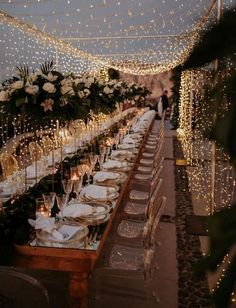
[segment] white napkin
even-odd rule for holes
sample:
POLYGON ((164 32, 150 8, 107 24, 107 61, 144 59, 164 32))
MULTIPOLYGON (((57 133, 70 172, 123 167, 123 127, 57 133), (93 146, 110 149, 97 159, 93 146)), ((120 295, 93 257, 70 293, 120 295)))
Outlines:
POLYGON ((120 174, 118 173, 111 172, 99 171, 100 172, 96 172, 96 174, 94 176, 94 181, 98 182, 102 182, 108 180, 114 180, 118 178, 119 178, 120 174))
POLYGON ((87 204, 81 203, 76 203, 66 206, 64 210, 63 211, 63 215, 66 217, 77 217, 91 215, 93 212, 93 207, 87 204))
POLYGON ((122 157, 124 157, 124 159, 130 158, 134 155, 133 154, 131 151, 123 150, 112 150, 111 154, 111 158, 122 157))
POLYGON ((134 138, 128 137, 127 136, 123 139, 122 143, 125 144, 129 143, 134 144, 136 144, 138 142, 133 139, 134 138))
POLYGON ((107 186, 100 186, 92 184, 85 187, 81 190, 81 196, 85 195, 85 197, 87 196, 91 198, 99 200, 100 199, 107 199, 112 197, 116 195, 117 191, 116 188, 107 186))
POLYGON ((134 149, 135 148, 135 144, 127 143, 123 144, 120 144, 119 147, 118 145, 119 149, 125 149, 123 150, 128 149, 134 149))
POLYGON ((124 168, 128 166, 128 163, 127 162, 123 162, 116 160, 109 160, 103 164, 102 166, 104 169, 108 169, 119 168, 117 169, 121 168, 124 168))
POLYGON ((28 219, 29 224, 37 230, 41 230, 46 232, 50 234, 55 238, 58 240, 63 240, 63 235, 55 229, 55 218, 47 218, 42 215, 37 213, 36 216, 36 220, 28 219))

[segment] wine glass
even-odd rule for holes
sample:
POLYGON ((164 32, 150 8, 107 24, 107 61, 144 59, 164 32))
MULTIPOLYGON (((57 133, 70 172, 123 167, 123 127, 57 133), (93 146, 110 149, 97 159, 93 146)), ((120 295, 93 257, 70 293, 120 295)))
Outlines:
POLYGON ((72 191, 73 185, 73 181, 70 179, 64 179, 63 181, 62 179, 62 184, 64 192, 67 196, 69 200, 69 195, 72 191))
POLYGON ((48 215, 50 218, 51 214, 51 209, 53 208, 55 200, 56 193, 54 192, 46 192, 48 193, 43 193, 43 198, 45 206, 48 211, 48 215))
POLYGON ((98 157, 99 167, 101 171, 102 165, 104 162, 105 157, 105 153, 101 153, 98 157))
POLYGON ((67 204, 68 200, 68 194, 58 194, 56 195, 57 205, 61 212, 61 217, 63 220, 63 211, 67 204))
POLYGON ((105 155, 105 161, 107 161, 110 154, 111 148, 111 146, 106 146, 105 155))
POLYGON ((79 198, 79 195, 82 188, 83 181, 83 177, 81 175, 81 177, 76 179, 76 180, 73 181, 73 190, 76 194, 76 200, 80 199, 79 198))

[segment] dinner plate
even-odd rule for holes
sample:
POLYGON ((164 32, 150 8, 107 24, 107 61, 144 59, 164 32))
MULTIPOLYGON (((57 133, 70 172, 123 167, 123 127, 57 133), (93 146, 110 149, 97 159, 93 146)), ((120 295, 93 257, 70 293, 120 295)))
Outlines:
POLYGON ((105 201, 103 202, 115 200, 117 197, 118 199, 119 193, 117 192, 115 192, 113 193, 108 196, 106 197, 108 198, 98 198, 98 197, 96 198, 92 197, 92 196, 85 193, 80 195, 81 199, 92 201, 105 201))

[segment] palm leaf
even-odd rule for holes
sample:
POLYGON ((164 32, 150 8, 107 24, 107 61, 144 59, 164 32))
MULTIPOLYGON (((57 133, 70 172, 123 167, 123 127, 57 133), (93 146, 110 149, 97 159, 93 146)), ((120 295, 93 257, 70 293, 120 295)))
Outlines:
POLYGON ((40 69, 43 74, 46 75, 51 71, 53 70, 54 63, 53 60, 49 61, 51 60, 47 61, 43 64, 40 66, 40 69))
POLYGON ((17 67, 19 66, 16 66, 16 71, 18 75, 22 78, 27 78, 29 75, 29 69, 27 64, 17 67))

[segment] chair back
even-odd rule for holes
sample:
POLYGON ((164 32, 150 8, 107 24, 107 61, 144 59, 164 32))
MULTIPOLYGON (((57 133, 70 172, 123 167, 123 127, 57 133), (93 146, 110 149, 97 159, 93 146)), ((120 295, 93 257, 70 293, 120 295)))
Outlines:
POLYGON ((38 280, 31 276, 27 274, 19 272, 9 267, 2 266, 0 269, 0 306, 6 308, 20 307, 29 308, 49 308, 49 298, 48 293, 46 289, 38 280))
POLYGON ((49 155, 53 150, 54 146, 52 139, 48 136, 43 136, 41 141, 42 143, 43 152, 45 156, 49 155))
POLYGON ((30 142, 29 145, 29 150, 31 157, 32 161, 36 161, 40 160, 43 156, 43 150, 41 146, 36 142, 30 142))
POLYGON ((153 219, 152 227, 150 233, 150 243, 149 247, 153 247, 155 245, 156 241, 156 233, 159 222, 162 214, 165 207, 167 198, 163 196, 159 198, 158 199, 156 203, 155 211, 155 215, 153 219))
POLYGON ((11 175, 19 169, 18 163, 15 157, 11 154, 6 153, 2 153, 0 156, 0 160, 2 168, 3 173, 3 177, 5 178, 11 175))

